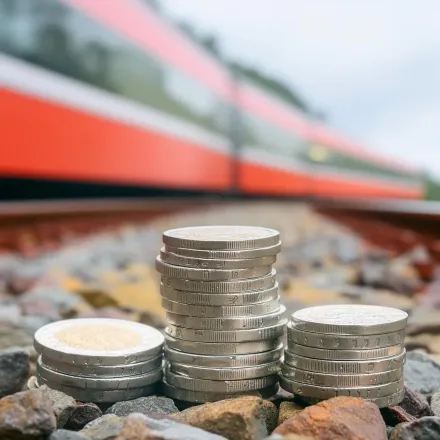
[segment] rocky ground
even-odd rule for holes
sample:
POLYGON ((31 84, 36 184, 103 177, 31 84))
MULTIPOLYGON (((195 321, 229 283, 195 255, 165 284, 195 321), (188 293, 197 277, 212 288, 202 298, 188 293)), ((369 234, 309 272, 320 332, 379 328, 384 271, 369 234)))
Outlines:
POLYGON ((363 242, 359 236, 311 212, 307 206, 282 203, 253 203, 214 208, 162 218, 141 228, 130 226, 68 244, 61 251, 41 253, 36 249, 21 255, 0 254, 0 440, 111 440, 228 439, 232 440, 271 439, 310 440, 440 440, 440 360, 440 277, 422 281, 420 263, 430 261, 423 248, 416 248, 403 255, 390 255, 363 242), (29 389, 27 382, 34 372, 36 356, 32 343, 34 331, 46 323, 73 317, 110 317, 134 320, 163 329, 165 324, 153 261, 161 248, 161 232, 168 228, 212 223, 262 225, 279 229, 284 247, 276 263, 283 301, 289 312, 315 304, 353 303, 388 305, 410 312, 406 343, 408 352, 405 373, 406 391, 404 401, 398 406, 382 410, 362 399, 341 396, 310 407, 283 390, 267 401, 257 395, 193 406, 157 395, 104 407, 85 402, 77 402, 65 394, 45 388, 29 389))

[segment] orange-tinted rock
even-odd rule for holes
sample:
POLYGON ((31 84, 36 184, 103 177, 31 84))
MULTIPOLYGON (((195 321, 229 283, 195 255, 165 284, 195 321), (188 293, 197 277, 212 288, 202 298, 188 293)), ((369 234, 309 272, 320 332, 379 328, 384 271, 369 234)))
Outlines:
POLYGON ((287 420, 295 416, 302 411, 303 411, 304 407, 305 406, 302 406, 297 403, 289 401, 285 401, 280 403, 278 421, 278 425, 280 425, 287 420))
POLYGON ((151 431, 146 425, 142 417, 139 417, 135 414, 131 414, 133 415, 128 416, 125 421, 120 433, 114 440, 155 440, 160 438, 151 433, 151 431))
POLYGON ((282 437, 282 440, 315 440, 315 438, 313 437, 308 436, 304 436, 300 434, 289 434, 282 437))
POLYGON ((274 433, 281 434, 286 434, 293 433, 311 437, 317 440, 387 440, 386 427, 379 410, 375 404, 359 398, 341 396, 324 401, 312 406, 308 407, 294 417, 287 420, 275 429, 274 433))
MULTIPOLYGON (((219 435, 225 437, 229 440, 254 440, 264 437, 267 433, 266 418, 267 420, 267 409, 264 402, 261 398, 254 396, 246 396, 237 398, 224 400, 218 402, 210 403, 187 409, 171 416, 181 422, 219 435)), ((272 404, 273 408, 273 414, 276 420, 276 407, 272 404)))
POLYGON ((0 439, 9 440, 45 439, 48 435, 56 429, 56 420, 51 399, 47 392, 35 388, 34 390, 26 391, 7 396, 0 400, 0 439))

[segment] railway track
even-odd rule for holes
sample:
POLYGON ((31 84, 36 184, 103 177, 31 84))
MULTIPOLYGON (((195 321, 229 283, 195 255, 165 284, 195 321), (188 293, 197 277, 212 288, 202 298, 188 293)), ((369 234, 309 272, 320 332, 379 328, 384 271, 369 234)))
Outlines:
POLYGON ((132 224, 143 223, 149 220, 176 212, 189 209, 193 210, 208 206, 212 201, 200 198, 196 199, 192 198, 164 199, 146 198, 148 199, 114 199, 37 201, 15 202, 6 202, 0 203, 0 250, 4 252, 17 251, 26 254, 37 248, 51 250, 73 238, 111 229, 127 223, 132 224))
MULTIPOLYGON (((205 198, 149 198, 37 201, 0 203, 0 251, 17 251, 25 253, 34 248, 52 249, 74 237, 88 235, 100 231, 112 229, 124 224, 144 223, 155 218, 187 210, 203 210, 212 205, 244 203, 240 200, 217 199, 209 197, 205 198)), ((419 201, 379 200, 357 200, 353 199, 337 200, 324 199, 308 201, 317 212, 334 220, 363 236, 365 240, 394 254, 401 254, 422 246, 436 263, 440 261, 440 203, 419 201)), ((291 199, 283 203, 294 203, 291 199)))
POLYGON ((399 255, 419 249, 419 270, 426 279, 431 279, 436 266, 440 263, 440 202, 386 200, 339 200, 317 201, 316 208, 318 212, 346 226, 360 235, 369 242, 387 250, 394 255, 399 255))

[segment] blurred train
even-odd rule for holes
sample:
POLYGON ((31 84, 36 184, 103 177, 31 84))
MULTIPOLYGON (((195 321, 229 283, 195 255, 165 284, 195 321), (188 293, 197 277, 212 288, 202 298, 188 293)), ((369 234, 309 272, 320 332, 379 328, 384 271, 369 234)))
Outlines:
POLYGON ((86 193, 96 186, 103 187, 271 196, 287 196, 421 198, 424 192, 422 175, 418 170, 373 154, 347 141, 287 103, 248 81, 235 78, 227 68, 193 42, 142 0, 0 0, 0 182, 3 186, 0 197, 7 196, 9 188, 34 190, 38 188, 62 188, 86 185, 86 193))

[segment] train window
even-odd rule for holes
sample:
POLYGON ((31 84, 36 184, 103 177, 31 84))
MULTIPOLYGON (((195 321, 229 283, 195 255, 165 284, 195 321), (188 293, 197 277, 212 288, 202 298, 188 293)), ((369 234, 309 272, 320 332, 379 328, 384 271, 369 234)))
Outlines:
POLYGON ((329 154, 327 148, 321 145, 311 145, 309 149, 309 156, 311 161, 316 162, 326 162, 329 154))
POLYGON ((409 175, 408 173, 370 162, 335 150, 330 147, 318 146, 321 151, 317 150, 317 145, 310 145, 307 160, 314 163, 315 166, 322 167, 326 170, 331 171, 344 173, 345 172, 354 172, 361 176, 379 178, 396 179, 402 182, 412 182, 416 183, 420 178, 416 175, 409 175), (325 160, 319 160, 324 150, 325 150, 325 160))
POLYGON ((57 0, 39 0, 37 8, 35 0, 14 0, 13 5, 7 0, 0 0, 1 9, 9 12, 8 19, 0 13, 0 49, 7 53, 50 70, 92 85, 145 105, 167 112, 222 134, 228 134, 228 108, 225 102, 206 86, 196 81, 178 69, 163 62, 77 10, 67 6, 57 0))

